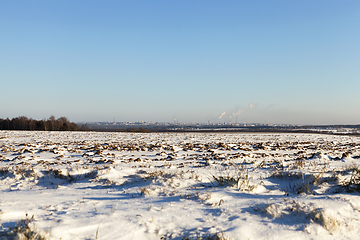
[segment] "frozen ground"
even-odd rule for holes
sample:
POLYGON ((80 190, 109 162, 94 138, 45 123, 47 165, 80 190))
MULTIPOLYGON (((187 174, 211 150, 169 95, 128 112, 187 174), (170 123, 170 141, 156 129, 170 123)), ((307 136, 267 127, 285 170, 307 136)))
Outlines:
POLYGON ((359 137, 300 134, 168 134, 61 132, 40 132, 0 131, 0 219, 2 228, 0 239, 11 239, 16 235, 40 235, 45 239, 240 239, 359 239, 360 200, 359 196, 360 182, 360 141, 359 137))

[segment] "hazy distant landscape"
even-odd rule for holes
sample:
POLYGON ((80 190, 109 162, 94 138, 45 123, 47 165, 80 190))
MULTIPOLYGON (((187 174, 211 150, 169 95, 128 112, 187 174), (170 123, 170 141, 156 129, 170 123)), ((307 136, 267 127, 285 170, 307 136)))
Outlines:
POLYGON ((360 134, 360 125, 306 125, 274 124, 245 123, 243 124, 230 123, 214 124, 203 123, 191 124, 185 123, 181 124, 177 123, 162 123, 132 122, 123 123, 109 122, 99 122, 97 123, 80 123, 78 125, 87 126, 89 130, 96 131, 122 131, 145 132, 260 132, 267 133, 265 132, 302 133, 316 133, 331 134, 352 135, 356 135, 360 134))
POLYGON ((360 125, 308 125, 272 124, 246 123, 241 124, 237 123, 219 123, 215 124, 203 123, 192 124, 184 123, 134 122, 83 122, 77 123, 71 122, 65 117, 56 118, 52 116, 48 119, 40 120, 36 120, 23 116, 10 119, 0 119, 0 130, 13 130, 58 131, 94 131, 117 132, 143 132, 147 133, 154 132, 260 132, 264 133, 268 132, 289 133, 316 133, 329 134, 352 135, 356 135, 360 134, 360 125))

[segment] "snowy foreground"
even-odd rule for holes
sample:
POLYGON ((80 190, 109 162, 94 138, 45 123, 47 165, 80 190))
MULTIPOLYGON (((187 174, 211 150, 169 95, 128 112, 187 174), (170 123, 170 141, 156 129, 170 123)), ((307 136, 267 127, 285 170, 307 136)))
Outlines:
POLYGON ((17 235, 37 235, 44 239, 237 239, 359 239, 360 221, 360 200, 359 196, 360 182, 360 137, 301 134, 198 134, 193 133, 179 134, 106 133, 78 132, 38 132, 0 131, 0 219, 2 226, 0 230, 0 239, 12 239, 17 235))

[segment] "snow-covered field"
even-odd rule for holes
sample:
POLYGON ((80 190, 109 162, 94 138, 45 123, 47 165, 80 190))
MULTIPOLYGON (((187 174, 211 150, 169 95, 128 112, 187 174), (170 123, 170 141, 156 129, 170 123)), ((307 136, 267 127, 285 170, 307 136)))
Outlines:
POLYGON ((359 196, 360 182, 360 141, 359 137, 300 134, 197 134, 193 133, 179 134, 155 133, 148 134, 134 133, 49 132, 0 131, 0 219, 2 226, 0 239, 11 239, 16 235, 41 235, 43 239, 243 239, 359 239, 360 200, 359 196))

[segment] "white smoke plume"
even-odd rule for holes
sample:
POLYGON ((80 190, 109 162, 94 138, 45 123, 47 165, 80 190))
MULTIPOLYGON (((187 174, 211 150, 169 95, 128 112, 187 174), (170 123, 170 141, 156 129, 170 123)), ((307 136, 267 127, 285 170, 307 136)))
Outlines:
POLYGON ((241 109, 237 111, 232 114, 233 115, 229 117, 231 118, 237 116, 241 114, 241 109))
POLYGON ((242 109, 239 110, 232 114, 235 116, 240 115, 242 111, 240 110, 242 109))
POLYGON ((221 119, 226 113, 227 112, 223 112, 219 115, 219 119, 221 119))

